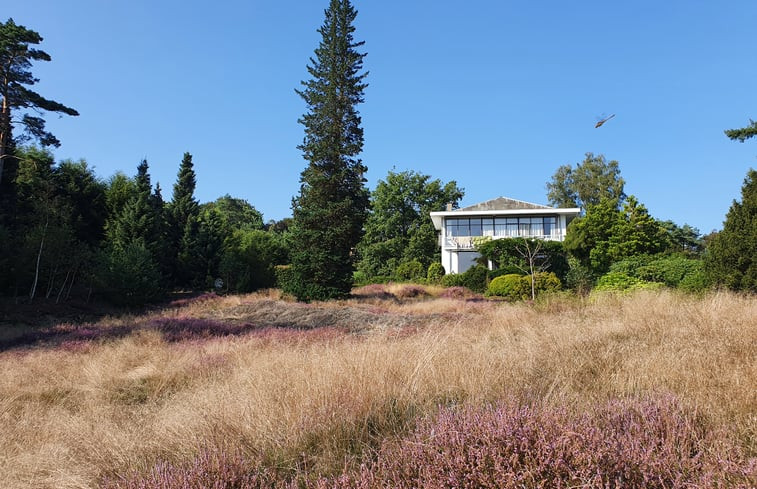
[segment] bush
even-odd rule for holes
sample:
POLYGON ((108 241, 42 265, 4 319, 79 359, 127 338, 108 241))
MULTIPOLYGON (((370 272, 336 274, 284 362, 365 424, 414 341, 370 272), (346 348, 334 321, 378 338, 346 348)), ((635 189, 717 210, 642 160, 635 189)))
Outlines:
POLYGON ((420 261, 413 259, 402 263, 398 266, 395 272, 397 278, 407 280, 416 280, 424 277, 424 266, 420 261))
MULTIPOLYGON (((531 275, 526 276, 515 274, 508 274, 496 278, 490 282, 487 292, 488 295, 495 296, 504 297, 511 300, 531 299, 531 275)), ((537 296, 545 292, 553 292, 559 290, 562 284, 555 273, 539 272, 534 275, 534 291, 537 296)))
POLYGON ((493 280, 497 277, 512 274, 522 275, 522 270, 517 267, 513 266, 507 266, 499 268, 493 270, 488 270, 487 277, 489 281, 493 280))
MULTIPOLYGON (((534 276, 534 287, 537 297, 540 293, 549 292, 554 292, 560 290, 563 285, 555 273, 549 272, 537 272, 534 276)), ((527 275, 526 279, 530 290, 530 283, 531 277, 527 275)))
POLYGON ((453 274, 445 275, 442 279, 442 285, 446 287, 456 287, 460 286, 465 287, 476 293, 483 293, 486 291, 487 283, 487 268, 481 265, 476 265, 465 272, 460 274, 453 274))
POLYGON ((712 284, 709 277, 702 267, 702 268, 687 274, 678 284, 678 288, 687 292, 702 292, 710 288, 712 284))
POLYGON ((164 293, 161 283, 162 279, 159 269, 151 254, 142 243, 133 243, 122 249, 113 249, 103 254, 99 279, 108 300, 116 304, 131 306, 139 306, 160 299, 164 293))
POLYGON ((487 295, 501 297, 511 300, 519 300, 530 295, 530 284, 523 280, 524 276, 517 274, 507 274, 494 278, 490 283, 487 290, 487 295))
POLYGON ((670 287, 680 287, 689 291, 704 290, 709 285, 706 277, 703 272, 703 261, 680 254, 673 255, 641 256, 633 257, 617 262, 610 267, 610 272, 617 272, 647 282, 662 283, 670 287), (681 286, 684 281, 687 285, 681 286))
POLYGON ((599 279, 594 290, 599 291, 612 291, 619 292, 646 289, 658 289, 664 284, 653 282, 647 282, 620 272, 608 272, 599 279))
POLYGON ((568 287, 578 293, 583 295, 588 293, 594 283, 594 277, 590 269, 573 256, 568 258, 569 269, 566 275, 565 281, 568 287))
POLYGON ((445 274, 444 267, 438 262, 434 262, 429 265, 427 272, 427 280, 431 283, 436 284, 441 282, 442 278, 445 274))
POLYGON ((294 275, 292 271, 291 265, 278 265, 274 267, 274 271, 276 279, 276 287, 284 291, 292 290, 294 287, 294 275))

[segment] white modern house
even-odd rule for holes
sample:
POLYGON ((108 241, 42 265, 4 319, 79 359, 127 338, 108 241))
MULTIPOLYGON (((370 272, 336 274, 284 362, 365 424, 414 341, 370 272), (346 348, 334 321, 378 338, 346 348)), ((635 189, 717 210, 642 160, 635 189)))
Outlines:
POLYGON ((472 267, 480 256, 475 250, 475 237, 489 237, 493 239, 523 237, 564 241, 568 223, 580 213, 580 208, 556 208, 503 197, 491 200, 464 208, 430 213, 435 228, 440 231, 441 261, 446 273, 462 273, 472 267))

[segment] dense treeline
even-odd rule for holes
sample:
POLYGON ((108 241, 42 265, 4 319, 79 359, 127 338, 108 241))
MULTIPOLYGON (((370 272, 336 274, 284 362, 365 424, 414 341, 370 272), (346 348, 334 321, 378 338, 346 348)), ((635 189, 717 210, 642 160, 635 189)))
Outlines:
POLYGON ((103 182, 84 161, 55 163, 51 152, 31 147, 17 150, 18 171, 14 180, 13 213, 4 212, 0 232, 2 236, 2 289, 5 294, 32 300, 41 297, 58 301, 74 297, 89 299, 94 294, 124 304, 139 304, 160 298, 168 289, 215 289, 243 292, 274 285, 273 265, 288 263, 286 227, 276 222, 264 227, 262 215, 249 202, 226 195, 203 205, 194 198, 195 178, 191 155, 187 152, 181 162, 171 201, 164 202, 159 185, 152 186, 147 161, 140 162, 133 177, 120 173, 103 182))
MULTIPOLYGON (((191 153, 183 154, 170 200, 165 200, 159 185, 152 185, 148 160, 140 161, 132 177, 120 172, 103 181, 84 160, 56 162, 48 148, 60 145, 56 137, 45 129, 43 111, 78 116, 77 111, 31 90, 38 80, 30 72, 32 61, 50 61, 50 55, 34 47, 43 40, 39 34, 9 20, 0 25, 0 98, 0 293, 20 300, 90 300, 93 296, 132 306, 156 300, 175 290, 210 290, 240 293, 277 285, 302 300, 338 298, 348 295, 353 284, 392 280, 427 281, 519 298, 562 287, 583 291, 593 287, 619 289, 663 285, 698 290, 712 286, 757 291, 757 173, 751 169, 745 180, 741 201, 734 201, 721 232, 703 238, 695 227, 655 219, 635 196, 626 196, 618 162, 590 152, 576 167, 561 165, 547 184, 547 198, 554 206, 583 207, 583 214, 570 223, 564 243, 546 243, 528 239, 478 241, 482 264, 462 274, 445 277, 439 258, 439 240, 428 213, 457 207, 464 193, 454 180, 446 183, 415 171, 389 172, 372 193, 365 186, 365 168, 359 157, 364 142, 358 106, 366 86, 361 43, 353 39, 356 12, 348 0, 331 0, 323 26, 319 29, 322 39, 308 68, 311 77, 298 92, 309 106, 301 120, 306 132, 300 148, 308 165, 302 173, 300 194, 292 201, 293 217, 265 224, 262 215, 247 201, 226 195, 204 204, 195 199, 196 177, 191 153)), ((743 141, 755 135, 753 122, 748 128, 725 131, 729 138, 743 141)))

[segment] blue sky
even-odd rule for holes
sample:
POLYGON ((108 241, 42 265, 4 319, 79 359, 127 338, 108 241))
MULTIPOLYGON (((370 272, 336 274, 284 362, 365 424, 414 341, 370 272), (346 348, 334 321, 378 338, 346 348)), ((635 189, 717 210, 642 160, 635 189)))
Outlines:
MULTIPOLYGON (((722 227, 722 222, 750 167, 757 167, 757 141, 733 142, 724 137, 723 129, 747 126, 750 117, 757 120, 756 1, 736 0, 725 3, 706 0, 546 1, 357 0, 356 40, 364 40, 369 84, 361 110, 365 133, 364 162, 370 189, 390 171, 414 170, 445 181, 455 180, 466 191, 462 206, 502 196, 546 204, 545 185, 559 165, 580 163, 587 151, 619 161, 627 193, 636 195, 655 217, 693 225, 705 233, 722 227), (617 116, 596 130, 597 117, 612 114, 617 116)), ((38 92, 79 110, 80 118, 48 116, 48 126, 62 142, 55 159, 85 159, 103 179, 120 170, 132 176, 141 158, 148 159, 154 184, 158 180, 168 201, 184 151, 194 154, 198 200, 209 201, 227 193, 248 200, 270 220, 291 216, 291 198, 299 192, 299 175, 306 164, 297 148, 304 131, 297 121, 307 108, 294 91, 307 76, 306 65, 317 44, 327 0, 229 1, 161 0, 27 0, 3 5, 2 15, 39 32, 53 61, 34 65, 38 92)))

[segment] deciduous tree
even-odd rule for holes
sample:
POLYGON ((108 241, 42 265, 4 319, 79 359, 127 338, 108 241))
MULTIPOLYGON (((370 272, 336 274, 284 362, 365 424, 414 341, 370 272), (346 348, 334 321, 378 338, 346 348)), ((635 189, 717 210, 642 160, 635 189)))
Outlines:
POLYGON ((614 199, 618 206, 622 205, 625 198, 624 187, 625 181, 620 175, 619 163, 614 160, 608 162, 603 155, 594 156, 594 154, 589 152, 582 163, 578 163, 574 169, 571 165, 560 166, 546 186, 548 191, 547 198, 552 205, 559 207, 580 207, 585 209, 592 205, 598 204, 601 200, 614 199))
POLYGON ((430 176, 410 171, 396 172, 390 171, 385 180, 380 180, 372 196, 372 209, 365 226, 365 234, 359 246, 361 260, 358 266, 367 276, 392 275, 401 263, 416 260, 421 263, 424 272, 431 263, 439 260, 439 249, 437 235, 430 217, 430 212, 444 210, 447 204, 452 204, 454 208, 463 196, 463 189, 459 188, 455 181, 444 183, 438 179, 432 180, 430 176))

